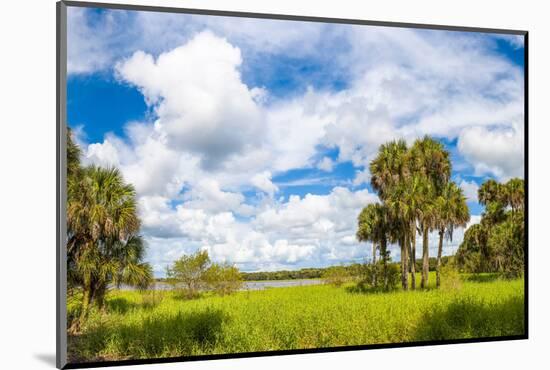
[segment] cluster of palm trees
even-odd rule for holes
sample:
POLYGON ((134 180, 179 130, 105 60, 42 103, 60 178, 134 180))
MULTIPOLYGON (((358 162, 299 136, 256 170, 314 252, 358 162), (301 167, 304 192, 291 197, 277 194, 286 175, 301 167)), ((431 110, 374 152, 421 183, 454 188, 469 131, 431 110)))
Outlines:
POLYGON ((152 282, 152 270, 149 264, 142 262, 145 251, 145 243, 139 235, 140 223, 137 213, 137 204, 133 186, 125 183, 121 174, 116 168, 103 168, 95 166, 83 167, 80 163, 80 148, 72 141, 70 129, 67 136, 67 271, 68 295, 74 297, 81 297, 81 315, 73 320, 69 331, 78 332, 85 321, 93 304, 103 309, 106 292, 111 284, 127 284, 144 288, 152 282))
POLYGON ((376 157, 370 162, 371 184, 382 202, 369 205, 363 209, 358 218, 358 226, 357 237, 359 241, 370 241, 373 246, 373 263, 376 263, 376 253, 379 249, 381 262, 383 266, 383 285, 387 288, 387 263, 389 259, 388 244, 399 244, 401 251, 401 281, 403 290, 416 289, 416 238, 418 232, 422 237, 422 257, 421 288, 428 287, 429 256, 429 232, 436 231, 439 236, 436 275, 436 285, 440 287, 441 275, 441 258, 444 238, 452 239, 454 228, 465 227, 470 218, 465 196, 459 186, 450 179, 452 167, 449 153, 441 142, 427 136, 417 140, 409 148, 404 140, 397 140, 381 145, 376 157))

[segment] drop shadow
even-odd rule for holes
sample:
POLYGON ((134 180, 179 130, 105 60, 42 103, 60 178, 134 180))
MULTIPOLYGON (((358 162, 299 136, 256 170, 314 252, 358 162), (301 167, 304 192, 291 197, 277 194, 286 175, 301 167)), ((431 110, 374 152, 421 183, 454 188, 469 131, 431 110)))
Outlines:
POLYGON ((34 358, 47 365, 52 367, 56 367, 56 354, 52 353, 49 353, 45 354, 34 354, 34 358))

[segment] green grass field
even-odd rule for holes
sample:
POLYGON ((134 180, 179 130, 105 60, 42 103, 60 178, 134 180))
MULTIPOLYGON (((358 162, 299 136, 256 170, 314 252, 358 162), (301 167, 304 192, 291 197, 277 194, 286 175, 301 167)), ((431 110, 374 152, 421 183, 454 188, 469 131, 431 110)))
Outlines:
MULTIPOLYGON (((132 359, 327 347, 368 344, 517 335, 524 334, 524 280, 504 281, 487 276, 474 281, 466 279, 460 289, 381 293, 355 293, 345 287, 338 288, 326 285, 268 289, 261 291, 241 292, 222 297, 207 294, 201 298, 193 300, 181 299, 176 292, 113 291, 109 293, 105 313, 94 312, 80 336, 68 337, 70 362, 132 359)), ((69 304, 69 315, 78 309, 74 304, 69 304)), ((430 276, 433 284, 436 276, 430 276)))

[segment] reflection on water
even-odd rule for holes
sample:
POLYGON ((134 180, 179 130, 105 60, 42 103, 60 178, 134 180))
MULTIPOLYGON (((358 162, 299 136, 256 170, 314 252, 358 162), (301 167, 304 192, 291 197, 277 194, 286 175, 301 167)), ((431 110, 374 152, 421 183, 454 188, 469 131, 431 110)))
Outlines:
MULTIPOLYGON (((245 281, 241 290, 262 290, 267 288, 271 288, 292 287, 297 286, 318 285, 324 282, 320 279, 296 279, 294 280, 277 280, 255 281, 245 281)), ((169 290, 174 289, 174 286, 170 284, 162 282, 155 282, 153 286, 149 289, 160 290, 169 290)), ((135 290, 135 288, 130 286, 125 285, 121 285, 118 289, 125 290, 135 290)))

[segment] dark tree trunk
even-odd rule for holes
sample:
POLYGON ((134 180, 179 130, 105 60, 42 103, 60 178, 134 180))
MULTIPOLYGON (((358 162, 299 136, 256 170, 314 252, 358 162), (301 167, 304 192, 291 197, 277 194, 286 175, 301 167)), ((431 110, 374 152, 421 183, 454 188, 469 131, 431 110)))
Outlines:
POLYGON ((83 294, 82 299, 81 310, 80 314, 78 318, 74 320, 69 329, 69 332, 74 335, 80 333, 82 327, 87 319, 92 301, 92 296, 93 292, 90 286, 83 286, 83 294))
POLYGON ((372 262, 374 270, 373 277, 373 287, 376 287, 377 281, 376 261, 376 243, 373 243, 372 256, 372 262))
POLYGON ((436 274, 436 285, 439 289, 440 285, 441 265, 442 250, 443 244, 444 230, 440 230, 439 233, 439 238, 438 253, 437 257, 436 274))
POLYGON ((416 279, 415 275, 416 271, 416 226, 414 223, 411 229, 411 265, 411 289, 414 290, 416 289, 416 279))
POLYGON ((384 289, 387 290, 388 288, 387 264, 387 242, 385 238, 384 237, 381 241, 380 248, 380 254, 382 259, 383 267, 384 285, 384 289))
POLYGON ((408 248, 406 244, 405 239, 403 236, 400 241, 401 247, 401 265, 402 263, 401 270, 402 286, 403 290, 408 290, 408 248))
POLYGON ((423 288, 427 288, 428 286, 429 264, 429 231, 427 225, 423 225, 423 259, 422 272, 421 287, 423 288))
POLYGON ((100 310, 105 311, 105 295, 107 291, 107 286, 104 284, 99 285, 94 291, 93 300, 94 300, 96 305, 100 310))
POLYGON ((401 276, 402 289, 405 289, 405 281, 404 256, 405 255, 404 250, 404 246, 402 245, 400 245, 400 266, 401 272, 400 270, 401 276))

